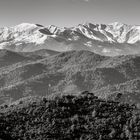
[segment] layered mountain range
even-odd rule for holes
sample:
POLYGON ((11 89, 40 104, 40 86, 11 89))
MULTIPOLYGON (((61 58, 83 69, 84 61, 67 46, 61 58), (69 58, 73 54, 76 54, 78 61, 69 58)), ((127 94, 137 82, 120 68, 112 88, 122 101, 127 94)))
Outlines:
POLYGON ((61 52, 73 50, 86 50, 103 55, 112 56, 127 54, 133 54, 140 53, 139 40, 140 42, 140 26, 136 25, 135 26, 131 25, 128 25, 117 22, 109 24, 94 24, 90 23, 80 24, 74 27, 66 28, 67 27, 62 28, 52 25, 48 27, 43 26, 38 24, 35 24, 23 23, 14 27, 5 27, 0 29, 0 48, 2 49, 6 49, 18 52, 30 52, 42 49, 47 49, 61 52))
POLYGON ((45 139, 54 140, 62 139, 60 140, 76 140, 91 140, 95 139, 106 140, 135 140, 139 139, 140 123, 140 48, 140 26, 136 26, 128 25, 116 22, 108 25, 102 24, 94 24, 88 23, 69 28, 61 28, 54 26, 45 27, 41 25, 24 23, 13 27, 5 27, 0 29, 0 139, 3 140, 22 139, 41 140, 45 139))
POLYGON ((16 101, 17 100, 24 97, 37 95, 42 96, 49 96, 65 94, 75 94, 86 90, 94 93, 99 97, 107 99, 108 98, 115 99, 118 93, 122 93, 121 101, 126 102, 139 104, 140 100, 140 94, 139 96, 140 88, 140 55, 115 56, 117 57, 102 56, 88 51, 83 50, 79 51, 70 51, 61 53, 45 50, 27 53, 27 52, 21 53, 13 52, 6 50, 1 50, 0 53, 0 103, 16 101))
POLYGON ((112 99, 116 100, 118 93, 122 94, 120 101, 131 103, 136 103, 139 107, 140 99, 140 49, 139 45, 140 35, 140 26, 134 26, 115 22, 111 24, 105 25, 94 24, 88 23, 69 28, 61 28, 54 26, 45 27, 41 25, 24 23, 14 27, 6 27, 0 29, 0 104, 9 103, 24 97, 37 95, 42 96, 51 96, 55 94, 59 95, 64 94, 75 94, 87 90, 96 94, 96 96, 107 99, 112 99))

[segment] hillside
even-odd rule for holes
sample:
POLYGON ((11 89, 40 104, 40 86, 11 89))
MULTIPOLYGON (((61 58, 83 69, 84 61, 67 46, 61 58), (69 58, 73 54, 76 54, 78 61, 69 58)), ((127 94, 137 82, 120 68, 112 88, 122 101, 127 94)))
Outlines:
POLYGON ((23 63, 22 62, 24 61, 28 61, 32 59, 27 57, 26 57, 19 54, 18 53, 6 50, 0 50, 0 68, 10 65, 15 64, 19 62, 23 63))
POLYGON ((92 93, 84 92, 76 96, 70 95, 58 97, 50 98, 44 98, 32 97, 21 100, 8 106, 0 106, 0 138, 3 140, 27 140, 25 139, 32 140, 42 140, 46 139, 53 140, 86 140, 94 140, 92 139, 101 140, 139 140, 140 122, 140 116, 138 113, 138 111, 134 105, 131 106, 127 104, 122 104, 118 102, 111 101, 107 101, 99 99, 92 93))
POLYGON ((39 59, 49 56, 55 55, 59 53, 59 52, 45 49, 40 49, 42 50, 39 50, 31 52, 19 52, 17 53, 27 57, 39 59))
MULTIPOLYGON (((71 52, 58 53, 48 56, 38 57, 37 56, 35 60, 27 61, 23 63, 18 63, 10 65, 6 67, 2 67, 0 70, 0 79, 1 83, 0 88, 0 103, 8 102, 8 103, 30 95, 50 95, 59 94, 64 93, 62 94, 75 93, 80 92, 85 90, 89 91, 94 92, 99 96, 103 98, 108 98, 112 92, 119 92, 126 93, 122 91, 133 92, 139 92, 139 84, 133 84, 133 80, 137 82, 140 77, 140 64, 139 66, 140 59, 140 55, 132 55, 111 57, 103 56, 87 51, 69 51, 71 52)), ((30 59, 35 54, 25 53, 30 59)), ((137 97, 136 102, 140 101, 137 97)), ((20 52, 16 54, 21 54, 20 52)), ((139 94, 136 96, 139 97, 139 94)))

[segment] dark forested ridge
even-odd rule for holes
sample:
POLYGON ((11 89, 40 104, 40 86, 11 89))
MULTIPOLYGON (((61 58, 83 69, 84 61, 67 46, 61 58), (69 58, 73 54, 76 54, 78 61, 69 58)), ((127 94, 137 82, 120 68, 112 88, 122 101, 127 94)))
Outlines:
POLYGON ((117 102, 109 100, 107 101, 97 98, 93 93, 83 92, 76 96, 72 95, 68 95, 51 98, 41 97, 43 98, 34 97, 30 97, 23 99, 8 106, 1 106, 0 113, 0 138, 3 140, 48 140, 140 140, 140 119, 139 110, 137 110, 135 105, 130 105, 117 102))

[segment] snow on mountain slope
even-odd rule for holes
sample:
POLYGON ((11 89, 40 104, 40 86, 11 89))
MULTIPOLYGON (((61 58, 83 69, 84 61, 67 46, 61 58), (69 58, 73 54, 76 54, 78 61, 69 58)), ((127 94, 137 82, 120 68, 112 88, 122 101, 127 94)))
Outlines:
MULTIPOLYGON (((33 24, 25 23, 23 23, 14 27, 5 27, 0 29, 0 49, 9 49, 15 51, 33 51, 45 48, 50 48, 46 45, 51 43, 49 42, 53 42, 50 44, 60 45, 61 43, 56 44, 58 43, 55 41, 51 41, 53 40, 51 39, 56 37, 56 35, 52 34, 51 33, 48 29, 42 26, 37 25, 33 24)), ((51 47, 53 48, 54 47, 50 46, 51 47)))
POLYGON ((40 44, 44 43, 45 39, 46 41, 47 36, 43 36, 40 32, 38 32, 39 27, 37 27, 37 26, 33 24, 24 23, 19 25, 18 25, 14 27, 6 28, 1 28, 0 31, 0 48, 4 48, 7 45, 11 45, 20 46, 21 44, 30 43, 40 44))
POLYGON ((34 51, 42 49, 49 49, 62 52, 62 51, 77 50, 87 50, 95 52, 100 54, 107 55, 118 55, 136 53, 140 53, 140 46, 139 48, 140 42, 140 26, 133 25, 127 25, 122 23, 114 22, 116 23, 106 24, 94 24, 90 23, 80 24, 77 26, 69 28, 60 28, 53 25, 47 27, 37 24, 22 23, 22 24, 12 27, 8 27, 0 28, 0 49, 8 49, 14 51, 22 51, 20 52, 34 51))

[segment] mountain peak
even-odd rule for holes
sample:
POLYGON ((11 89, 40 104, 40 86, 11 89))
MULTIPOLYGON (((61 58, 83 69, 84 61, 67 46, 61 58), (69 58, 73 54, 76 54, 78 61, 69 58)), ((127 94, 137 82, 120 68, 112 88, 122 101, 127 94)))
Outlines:
POLYGON ((38 26, 32 23, 22 23, 15 26, 16 27, 21 27, 34 26, 38 26))
POLYGON ((63 28, 52 25, 45 27, 43 25, 30 23, 22 23, 18 25, 13 27, 9 27, 1 28, 0 31, 0 49, 9 49, 13 51, 33 51, 43 49, 50 49, 61 52, 71 50, 87 50, 101 54, 106 55, 112 56, 112 54, 117 55, 128 54, 132 54, 139 53, 140 49, 135 47, 140 47, 140 26, 134 26, 125 24, 120 22, 116 22, 108 24, 96 24, 88 22, 85 22, 87 23, 76 25, 78 26, 67 28, 63 27, 63 28))
POLYGON ((16 27, 30 27, 32 26, 36 27, 37 25, 33 23, 28 23, 24 22, 15 26, 16 27))
POLYGON ((14 28, 18 30, 26 30, 32 28, 36 28, 37 26, 37 25, 29 23, 22 23, 13 27, 14 28))
POLYGON ((117 22, 110 23, 107 25, 117 26, 121 26, 126 25, 126 24, 119 22, 115 21, 117 22))

